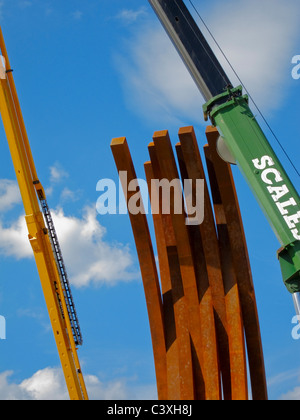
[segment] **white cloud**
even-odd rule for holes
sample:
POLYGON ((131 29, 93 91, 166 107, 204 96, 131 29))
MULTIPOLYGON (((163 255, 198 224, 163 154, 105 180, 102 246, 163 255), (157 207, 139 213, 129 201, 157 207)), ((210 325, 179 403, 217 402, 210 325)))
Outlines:
POLYGON ((113 285, 120 281, 128 281, 137 278, 138 274, 130 271, 133 264, 133 260, 129 248, 121 244, 110 244, 104 240, 106 233, 106 229, 98 223, 96 210, 92 208, 86 208, 82 219, 65 216, 63 210, 53 211, 53 217, 54 221, 61 245, 65 261, 69 271, 70 279, 71 283, 78 287, 87 286, 91 283, 98 285, 101 284, 108 284, 113 285))
POLYGON ((28 232, 24 216, 20 216, 17 220, 7 226, 0 221, 0 254, 5 256, 12 257, 16 258, 17 260, 25 258, 32 258, 32 249, 29 243, 28 236, 28 232))
POLYGON ((280 400, 291 401, 299 401, 300 399, 300 387, 297 387, 290 391, 280 397, 280 400))
MULTIPOLYGON (((32 377, 26 379, 19 384, 11 382, 10 377, 14 374, 11 371, 0 373, 0 390, 1 400, 70 400, 62 371, 60 368, 50 368, 48 367, 35 373, 32 377)), ((155 385, 138 386, 134 380, 123 378, 105 383, 100 381, 96 375, 85 375, 84 377, 88 394, 90 400, 132 400, 157 399, 157 394, 155 385)))
POLYGON ((0 392, 1 400, 24 400, 29 399, 29 394, 23 389, 18 385, 9 381, 9 378, 13 375, 13 371, 5 371, 7 372, 0 373, 0 392))
MULTIPOLYGON (((74 286, 79 287, 88 286, 92 283, 95 285, 107 284, 112 286, 121 281, 128 281, 138 278, 139 273, 131 271, 133 264, 133 259, 130 251, 128 247, 118 243, 111 244, 105 240, 106 230, 98 221, 96 210, 92 208, 86 208, 82 218, 72 217, 66 216, 62 209, 52 211, 53 220, 57 231, 66 265, 70 276, 70 281, 74 286)), ((25 220, 23 216, 6 227, 0 222, 0 254, 18 259, 29 258, 33 258, 33 253, 28 240, 28 233, 25 220)))
POLYGON ((2 213, 6 211, 11 209, 14 205, 21 203, 21 197, 18 185, 16 181, 1 179, 0 182, 0 212, 2 213))
POLYGON ((157 392, 155 384, 151 385, 137 385, 135 379, 129 378, 123 378, 114 380, 107 382, 103 382, 99 380, 97 376, 91 375, 85 375, 85 381, 87 390, 90 400, 104 400, 108 401, 115 400, 157 400, 157 392))
MULTIPOLYGON (((299 0, 291 0, 284 2, 277 0, 231 0, 214 8, 207 20, 208 25, 235 69, 250 92, 261 108, 268 112, 278 108, 291 82, 290 71, 290 62, 300 34, 299 20, 300 14, 299 0)), ((217 55, 234 83, 240 83, 235 78, 218 50, 216 50, 217 55)), ((211 42, 209 34, 207 38, 211 42)))
MULTIPOLYGON (((290 64, 291 56, 295 54, 296 42, 300 32, 299 22, 300 8, 298 0, 291 0, 287 3, 280 0, 231 0, 224 4, 218 4, 205 19, 217 39, 246 86, 263 111, 271 111, 279 106, 290 84, 290 64)), ((189 74, 161 26, 151 21, 150 25, 139 27, 131 40, 125 43, 124 51, 120 54, 116 61, 118 70, 121 74, 125 97, 132 109, 150 119, 157 121, 173 122, 177 124, 179 120, 188 118, 197 121, 203 121, 201 107, 204 102, 189 74)), ((222 59, 225 68, 231 77, 232 73, 222 59)), ((234 84, 240 84, 236 79, 231 78, 234 84)), ((211 38, 204 32, 212 46, 211 38)))
POLYGON ((19 387, 24 393, 24 395, 28 395, 28 399, 33 400, 64 400, 68 399, 68 394, 61 369, 57 368, 47 368, 37 372, 30 378, 25 380, 21 383, 19 387))
MULTIPOLYGON (((96 285, 106 284, 113 285, 121 281, 128 281, 139 278, 139 271, 132 272, 133 258, 128 246, 118 243, 109 243, 106 239, 106 229, 98 222, 96 209, 89 207, 84 209, 82 217, 73 217, 65 215, 63 209, 52 210, 52 214, 69 274, 71 283, 77 287, 88 286, 92 283, 96 285)), ((33 252, 28 239, 28 231, 24 215, 22 215, 17 219, 10 222, 5 222, 0 218, 0 255, 17 259, 33 258, 33 252)), ((5 212, 21 202, 21 198, 17 182, 8 180, 0 180, 0 212, 5 212)), ((50 167, 51 183, 56 184, 69 175, 58 163, 50 167)), ((65 187, 61 194, 61 200, 76 201, 79 192, 73 192, 65 187)))

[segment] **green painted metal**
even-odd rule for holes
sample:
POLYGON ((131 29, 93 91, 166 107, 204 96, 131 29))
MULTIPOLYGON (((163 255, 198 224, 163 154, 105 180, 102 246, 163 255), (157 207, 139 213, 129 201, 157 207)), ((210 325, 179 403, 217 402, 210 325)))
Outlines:
POLYGON ((241 85, 234 89, 230 89, 212 99, 204 105, 205 120, 209 118, 218 129, 225 143, 251 188, 275 233, 282 247, 278 253, 280 263, 285 284, 291 293, 300 292, 300 202, 299 195, 289 178, 249 107, 248 96, 243 94, 241 85))

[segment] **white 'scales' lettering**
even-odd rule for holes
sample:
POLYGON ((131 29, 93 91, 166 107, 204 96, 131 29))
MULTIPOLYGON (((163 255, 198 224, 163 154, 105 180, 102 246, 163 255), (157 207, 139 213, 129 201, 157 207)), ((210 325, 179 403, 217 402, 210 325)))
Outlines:
POLYGON ((253 160, 253 163, 256 169, 263 170, 268 166, 274 166, 274 162, 271 157, 267 156, 265 156, 261 158, 261 164, 259 160, 260 159, 257 159, 253 160))
POLYGON ((295 229, 291 230, 291 231, 293 235, 296 240, 300 240, 300 235, 298 229, 295 229))
POLYGON ((289 193, 289 190, 286 185, 282 185, 284 186, 276 187, 268 187, 268 190, 270 194, 271 194, 274 201, 276 202, 289 193))
POLYGON ((291 195, 291 193, 286 184, 278 185, 273 185, 283 182, 284 180, 279 170, 274 167, 275 165, 274 160, 269 156, 264 156, 260 159, 255 159, 252 161, 255 168, 261 171, 261 178, 264 183, 268 185, 267 189, 275 203, 280 213, 283 217, 294 238, 297 240, 300 240, 300 236, 299 231, 296 226, 300 221, 300 211, 292 213, 294 207, 300 206, 291 195))
POLYGON ((289 212, 286 208, 290 206, 297 206, 297 204, 293 197, 291 199, 283 203, 277 202, 276 204, 281 214, 284 215, 288 214, 289 212))
POLYGON ((283 181, 283 179, 279 171, 273 168, 269 168, 271 169, 265 169, 262 174, 262 179, 266 184, 273 185, 274 181, 273 182, 273 177, 269 177, 270 173, 274 175, 274 179, 276 183, 283 181))
POLYGON ((287 221, 286 222, 290 229, 292 229, 296 227, 295 224, 299 223, 300 219, 300 210, 298 213, 291 216, 286 216, 283 218, 287 221))

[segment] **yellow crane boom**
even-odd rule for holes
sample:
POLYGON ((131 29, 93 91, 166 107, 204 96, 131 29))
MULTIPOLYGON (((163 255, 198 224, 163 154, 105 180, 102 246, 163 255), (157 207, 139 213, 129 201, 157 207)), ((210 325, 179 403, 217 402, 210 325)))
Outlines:
POLYGON ((77 346, 82 344, 82 338, 65 267, 50 211, 47 204, 45 192, 38 178, 27 134, 7 53, 2 32, 0 27, 0 49, 6 65, 4 72, 0 80, 0 111, 10 150, 24 206, 29 240, 32 247, 48 311, 69 394, 71 400, 87 400, 88 397, 77 352, 77 346))

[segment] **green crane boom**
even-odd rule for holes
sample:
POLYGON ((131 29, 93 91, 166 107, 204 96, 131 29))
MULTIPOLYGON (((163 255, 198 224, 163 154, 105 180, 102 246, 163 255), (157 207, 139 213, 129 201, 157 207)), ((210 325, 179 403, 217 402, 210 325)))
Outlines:
POLYGON ((150 3, 179 53, 201 92, 207 102, 203 107, 205 119, 210 118, 212 124, 218 128, 220 134, 219 147, 220 154, 231 163, 237 164, 246 179, 277 237, 281 245, 278 255, 285 284, 288 290, 292 293, 298 314, 300 314, 300 202, 299 195, 250 109, 248 95, 243 95, 243 91, 241 86, 234 88, 192 16, 182 0, 149 0, 150 3))

